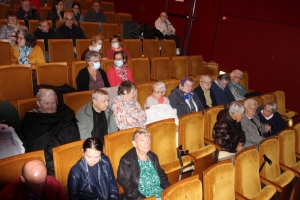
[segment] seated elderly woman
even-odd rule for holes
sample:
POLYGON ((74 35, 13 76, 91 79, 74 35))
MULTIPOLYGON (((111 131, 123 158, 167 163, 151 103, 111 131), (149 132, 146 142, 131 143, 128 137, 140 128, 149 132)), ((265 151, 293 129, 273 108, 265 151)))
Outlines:
POLYGON ((101 67, 101 54, 97 52, 93 51, 88 51, 86 54, 85 60, 88 65, 88 66, 80 70, 76 78, 77 90, 80 91, 94 90, 105 87, 110 87, 107 77, 106 73, 103 69, 99 68, 101 67))
MULTIPOLYGON (((229 155, 233 155, 238 152, 242 150, 245 143, 245 134, 243 130, 241 125, 241 121, 244 116, 244 106, 239 103, 234 101, 230 104, 229 108, 220 111, 217 116, 217 121, 214 126, 213 129, 213 136, 214 140, 217 145, 221 146, 224 151, 227 152, 232 153, 229 155)), ((220 151, 219 158, 223 156, 221 154, 225 152, 220 151)))
POLYGON ((240 84, 241 79, 242 81, 243 72, 237 69, 235 70, 233 70, 230 75, 231 77, 231 81, 228 85, 236 101, 241 100, 245 100, 243 99, 247 98, 260 95, 260 93, 255 91, 251 92, 247 92, 247 91, 244 87, 244 86, 240 84))
POLYGON ((266 124, 267 125, 262 124, 259 119, 259 118, 256 113, 256 112, 258 105, 257 101, 256 101, 252 99, 246 99, 244 103, 245 111, 245 115, 241 122, 243 131, 245 132, 246 140, 246 144, 245 142, 244 148, 254 145, 255 145, 258 150, 258 143, 264 138, 264 134, 270 130, 270 126, 266 124))
POLYGON ((160 200, 162 191, 167 188, 171 184, 168 182, 168 178, 163 169, 161 167, 157 155, 150 151, 151 143, 151 136, 149 132, 145 129, 141 128, 141 129, 135 131, 133 135, 132 142, 134 147, 124 154, 121 159, 119 165, 117 178, 118 182, 124 190, 123 199, 130 199, 141 200, 147 197, 154 196, 160 200))
POLYGON ((170 102, 168 98, 164 96, 164 95, 166 91, 166 87, 164 83, 160 81, 155 83, 154 83, 152 87, 152 93, 149 97, 148 96, 146 100, 145 107, 148 108, 152 106, 152 105, 165 104, 170 104, 170 102))
POLYGON ((126 48, 121 46, 117 35, 112 35, 114 36, 110 37, 111 48, 108 49, 106 53, 106 57, 109 59, 114 59, 114 53, 117 51, 124 51, 127 55, 128 59, 132 57, 131 56, 129 52, 126 48))
POLYGON ((192 88, 193 88, 194 82, 192 78, 188 77, 187 77, 183 79, 182 80, 178 87, 172 90, 169 96, 170 104, 173 108, 177 109, 177 116, 179 117, 185 114, 187 114, 193 112, 203 111, 204 109, 202 102, 199 99, 196 93, 191 92, 192 88))
POLYGON ((259 118, 261 123, 266 124, 268 124, 270 127, 271 128, 265 136, 278 135, 279 132, 285 128, 286 128, 285 123, 282 117, 277 111, 277 105, 275 102, 271 101, 267 101, 263 106, 263 110, 262 110, 257 114, 259 118))
POLYGON ((10 10, 6 12, 5 17, 7 21, 7 23, 6 25, 2 25, 0 31, 0 39, 10 39, 11 41, 11 45, 14 45, 17 39, 17 31, 20 30, 24 29, 27 30, 27 28, 28 27, 19 25, 17 17, 15 12, 10 10))
POLYGON ((70 200, 75 199, 93 199, 114 200, 118 200, 119 196, 118 192, 118 188, 111 164, 109 158, 103 153, 103 145, 100 139, 96 137, 97 138, 89 138, 84 141, 82 150, 83 156, 71 169, 68 176, 68 195, 70 200))
MULTIPOLYGON (((95 51, 99 53, 100 53, 100 49, 101 50, 104 39, 105 38, 101 35, 94 35, 91 39, 91 44, 83 53, 81 57, 81 60, 84 61, 86 56, 86 53, 89 51, 95 51)), ((104 59, 103 57, 102 60, 104 59)))
POLYGON ((228 85, 228 84, 230 80, 229 76, 226 74, 221 74, 223 75, 219 75, 217 79, 212 83, 211 89, 214 93, 218 105, 224 105, 224 108, 227 108, 227 105, 232 102, 236 100, 235 99, 228 85))
POLYGON ((212 82, 212 78, 208 75, 203 75, 202 77, 201 75, 199 82, 200 82, 199 86, 197 86, 194 90, 194 91, 197 95, 199 99, 202 103, 205 109, 210 108, 208 107, 216 106, 218 105, 213 91, 211 89, 212 82))
POLYGON ((114 66, 108 69, 107 74, 109 82, 111 86, 111 87, 118 86, 123 81, 128 80, 132 82, 134 82, 131 69, 127 66, 127 54, 123 51, 116 51, 114 54, 114 66))
POLYGON ((37 94, 37 102, 38 108, 32 110, 26 113, 24 118, 21 123, 21 128, 24 135, 24 146, 26 152, 30 152, 40 150, 44 150, 48 174, 54 176, 53 160, 52 155, 52 148, 68 143, 75 141, 80 140, 80 136, 78 128, 76 122, 74 111, 64 104, 57 104, 57 97, 54 91, 50 89, 40 89, 37 94))
POLYGON ((32 64, 30 65, 42 64, 46 62, 45 59, 44 54, 41 48, 37 45, 36 44, 36 39, 35 35, 27 30, 21 30, 17 31, 17 45, 12 46, 12 60, 16 60, 19 61, 15 63, 22 64, 32 64))
POLYGON ((130 81, 126 80, 127 81, 124 81, 119 85, 117 95, 113 101, 112 106, 114 112, 114 116, 117 124, 117 127, 121 130, 122 130, 135 127, 142 127, 145 125, 146 121, 146 116, 144 110, 141 109, 140 105, 136 100, 135 98, 136 94, 136 85, 130 81))

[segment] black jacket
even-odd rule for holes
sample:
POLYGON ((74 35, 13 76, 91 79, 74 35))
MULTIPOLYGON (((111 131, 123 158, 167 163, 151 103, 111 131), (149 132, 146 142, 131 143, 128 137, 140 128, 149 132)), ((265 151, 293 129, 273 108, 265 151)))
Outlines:
MULTIPOLYGON (((77 91, 85 91, 89 90, 89 84, 90 78, 89 73, 87 67, 81 69, 78 74, 76 80, 77 87, 77 91)), ((104 84, 105 87, 110 87, 110 85, 105 71, 104 70, 99 68, 100 73, 102 77, 104 84)))
POLYGON ((227 108, 225 109, 220 111, 217 116, 217 121, 214 126, 213 131, 213 137, 216 143, 217 144, 223 148, 223 150, 234 153, 236 153, 236 149, 239 143, 240 142, 244 144, 245 144, 246 138, 245 139, 245 134, 241 126, 241 122, 238 122, 231 117, 229 113, 229 109, 227 108))
POLYGON ((96 164, 98 173, 96 178, 92 171, 86 162, 83 158, 78 161, 71 169, 68 176, 68 195, 70 200, 76 199, 85 200, 90 200, 94 199, 101 200, 118 200, 118 187, 116 181, 109 158, 103 154, 101 156, 101 160, 96 164))
POLYGON ((28 20, 39 20, 40 18, 40 17, 36 10, 34 9, 30 9, 29 12, 27 12, 20 7, 20 8, 16 13, 16 17, 17 15, 18 20, 22 20, 23 18, 26 27, 29 28, 28 20))
MULTIPOLYGON (((117 180, 124 190, 123 198, 121 199, 126 200, 141 200, 146 197, 138 191, 138 188, 140 176, 140 171, 136 150, 133 146, 133 148, 123 155, 120 161, 119 167, 118 170, 118 176, 117 180)), ((153 166, 157 172, 160 178, 160 184, 161 188, 166 189, 171 184, 168 182, 168 178, 164 171, 160 166, 159 161, 157 155, 150 151, 147 153, 148 157, 151 161, 153 166)))
POLYGON ((42 32, 41 29, 37 28, 39 29, 37 29, 34 31, 34 35, 35 35, 37 39, 44 39, 45 51, 48 51, 48 39, 54 39, 56 38, 56 34, 54 30, 51 28, 48 29, 50 30, 46 33, 47 32, 42 32))
POLYGON ((45 150, 45 157, 47 168, 47 174, 54 176, 54 170, 52 152, 52 148, 75 141, 80 140, 80 136, 75 116, 74 111, 67 106, 63 104, 58 106, 56 113, 51 114, 45 113, 27 112, 24 118, 21 123, 22 130, 24 134, 25 141, 24 146, 26 152, 30 152, 40 150, 45 150))
POLYGON ((73 43, 73 46, 76 47, 76 39, 86 39, 86 36, 83 31, 80 27, 76 26, 73 24, 71 29, 64 24, 57 28, 56 29, 56 38, 59 39, 72 39, 73 43))
MULTIPOLYGON (((205 109, 209 108, 209 107, 206 103, 206 99, 204 95, 204 91, 202 89, 200 85, 194 89, 194 91, 197 95, 199 99, 202 103, 205 109)), ((212 106, 216 106, 218 105, 213 91, 211 89, 210 91, 210 97, 212 101, 212 106)))
MULTIPOLYGON (((59 20, 59 17, 56 11, 55 12, 51 10, 50 10, 47 15, 47 20, 51 20, 52 22, 52 28, 55 29, 56 27, 56 21, 59 20)), ((64 14, 63 10, 62 12, 61 10, 60 14, 63 19, 64 14)))

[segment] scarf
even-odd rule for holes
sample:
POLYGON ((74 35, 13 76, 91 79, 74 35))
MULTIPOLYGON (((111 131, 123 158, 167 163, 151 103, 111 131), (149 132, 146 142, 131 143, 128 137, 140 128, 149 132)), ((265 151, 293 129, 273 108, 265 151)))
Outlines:
POLYGON ((30 64, 29 59, 28 61, 28 57, 32 51, 33 48, 31 47, 24 46, 20 46, 18 47, 19 55, 19 59, 18 57, 19 63, 20 64, 30 64))
POLYGON ((121 67, 114 66, 114 67, 116 71, 116 73, 120 79, 121 80, 123 81, 128 80, 127 75, 127 65, 125 64, 121 67))

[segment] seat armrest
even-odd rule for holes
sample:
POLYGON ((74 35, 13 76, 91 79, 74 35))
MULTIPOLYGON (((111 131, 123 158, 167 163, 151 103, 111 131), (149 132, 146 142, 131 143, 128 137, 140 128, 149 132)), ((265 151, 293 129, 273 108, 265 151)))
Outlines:
POLYGON ((295 170, 294 169, 287 166, 281 163, 278 164, 280 164, 280 168, 285 171, 292 171, 296 177, 300 177, 300 172, 295 170))
POLYGON ((296 157, 300 159, 300 154, 298 153, 296 153, 296 157))
POLYGON ((158 82, 158 80, 151 78, 149 79, 152 81, 158 82))
POLYGON ((171 76, 171 79, 179 79, 173 76, 171 76))
POLYGON ((246 197, 239 193, 240 192, 235 191, 235 198, 239 200, 248 200, 250 199, 246 197))
POLYGON ((222 150, 223 150, 221 147, 214 142, 206 138, 204 138, 204 143, 206 144, 210 144, 214 146, 215 146, 216 149, 221 151, 222 150))
POLYGON ((266 185, 273 185, 275 187, 277 191, 281 193, 283 189, 282 187, 275 183, 265 178, 260 175, 260 182, 266 185))

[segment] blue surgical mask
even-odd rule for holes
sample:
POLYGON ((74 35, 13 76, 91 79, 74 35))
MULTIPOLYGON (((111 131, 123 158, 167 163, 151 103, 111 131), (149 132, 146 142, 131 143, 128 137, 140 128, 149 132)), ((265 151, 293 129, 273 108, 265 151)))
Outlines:
POLYGON ((117 67, 121 67, 124 63, 123 60, 118 60, 120 61, 114 61, 114 63, 117 67))
POLYGON ((94 62, 93 68, 94 70, 98 70, 100 68, 101 64, 100 62, 94 62))

